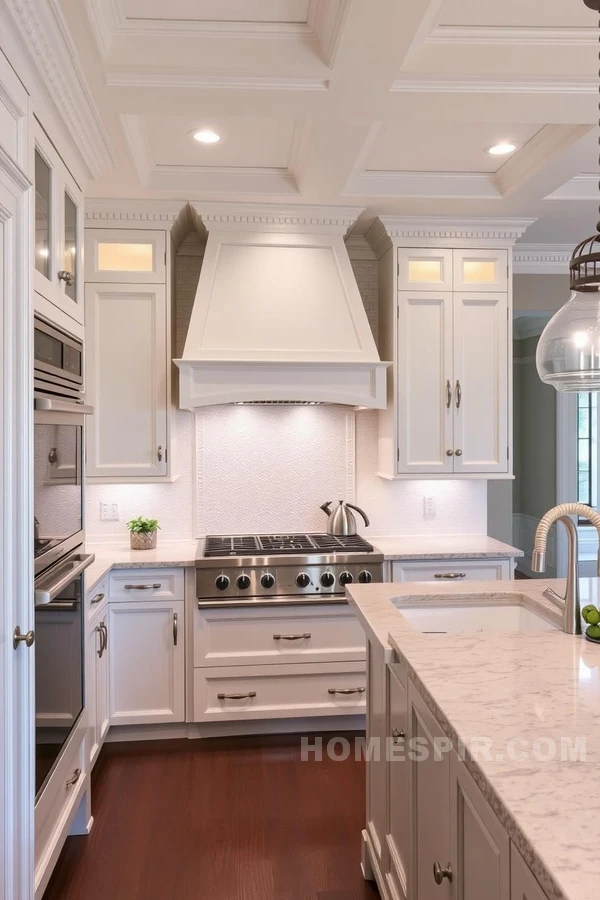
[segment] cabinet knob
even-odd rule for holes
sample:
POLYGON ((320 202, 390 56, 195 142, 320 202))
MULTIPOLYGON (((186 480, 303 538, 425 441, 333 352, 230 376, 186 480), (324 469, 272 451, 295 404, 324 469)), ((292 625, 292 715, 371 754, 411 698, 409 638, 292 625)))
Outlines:
POLYGON ((436 884, 442 885, 444 879, 448 879, 449 882, 452 882, 452 869, 450 863, 445 867, 441 866, 439 862, 434 862, 433 867, 433 874, 436 884))
POLYGON ((74 278, 72 273, 67 270, 60 270, 57 274, 58 279, 64 282, 68 286, 72 286, 74 282, 74 278))
POLYGON ((393 728, 392 733, 393 743, 396 744, 401 740, 404 740, 406 735, 404 730, 400 730, 396 728, 393 728))
POLYGON ((157 457, 159 462, 162 461, 163 457, 163 450, 162 446, 159 445, 157 451, 157 457))
POLYGON ((461 449, 457 449, 455 452, 455 455, 458 457, 462 456, 462 451, 461 449))
POLYGON ((13 646, 16 650, 20 643, 25 643, 26 647, 30 648, 34 644, 35 635, 34 631, 30 630, 23 634, 21 631, 19 626, 17 626, 14 631, 13 636, 13 646))
POLYGON ((448 457, 452 457, 454 455, 454 451, 450 449, 449 448, 446 452, 446 454, 448 457))

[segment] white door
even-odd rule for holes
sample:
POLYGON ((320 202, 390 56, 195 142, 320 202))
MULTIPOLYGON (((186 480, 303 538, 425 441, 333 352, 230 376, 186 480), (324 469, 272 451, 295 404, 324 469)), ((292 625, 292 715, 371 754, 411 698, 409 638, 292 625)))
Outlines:
POLYGON ((184 665, 184 601, 163 602, 151 600, 114 604, 110 607, 108 628, 110 645, 109 657, 110 717, 111 725, 120 725, 183 722, 185 718, 184 665))
POLYGON ((511 879, 511 890, 510 894, 511 900, 548 900, 548 898, 538 883, 536 879, 519 852, 513 844, 511 844, 510 851, 511 879))
POLYGON ((166 289, 164 285, 86 284, 87 317, 86 322, 86 400, 94 409, 94 415, 87 417, 87 476, 131 477, 165 475, 167 471, 167 378, 166 289))
POLYGON ((507 249, 491 250, 453 250, 453 290, 461 292, 473 291, 502 292, 508 292, 508 253, 507 249))
POLYGON ((398 407, 398 474, 442 474, 452 472, 453 466, 452 307, 452 294, 448 292, 404 291, 398 293, 397 403, 398 407))
POLYGON ((110 282, 120 284, 127 283, 138 284, 166 282, 166 231, 114 229, 85 229, 85 260, 86 282, 110 282))
POLYGON ((457 755, 453 752, 451 756, 451 801, 452 865, 456 900, 473 900, 484 897, 488 900, 510 900, 510 844, 507 834, 457 755))
POLYGON ((421 900, 449 900, 453 899, 452 885, 450 833, 449 758, 447 753, 436 752, 435 748, 443 746, 445 739, 439 726, 411 683, 409 683, 409 736, 413 742, 412 746, 421 748, 413 753, 410 764, 410 794, 411 828, 413 836, 413 896, 421 900), (440 882, 436 883, 434 865, 440 882))
POLYGON ((388 710, 387 735, 390 742, 387 765, 388 779, 388 801, 389 805, 387 835, 388 857, 388 881, 392 880, 394 896, 403 897, 409 896, 408 884, 411 849, 411 834, 409 818, 409 768, 410 762, 407 756, 408 714, 408 698, 406 688, 394 673, 392 666, 387 666, 388 694, 388 710))
POLYGON ((0 155, 0 489, 2 500, 0 507, 0 692, 0 896, 5 900, 31 900, 33 895, 34 727, 34 664, 35 644, 28 648, 23 641, 13 648, 13 637, 16 626, 23 634, 34 628, 33 587, 32 503, 30 490, 33 479, 31 469, 32 451, 32 301, 31 278, 32 188, 18 165, 23 164, 27 105, 25 93, 0 52, 0 141, 5 152, 0 155))
POLYGON ((453 279, 453 251, 448 249, 410 248, 399 248, 398 253, 397 288, 402 291, 452 291, 453 279))
POLYGON ((454 470, 457 474, 476 473, 508 473, 508 298, 506 293, 478 292, 466 292, 454 294, 454 379, 452 404, 454 412, 454 470))

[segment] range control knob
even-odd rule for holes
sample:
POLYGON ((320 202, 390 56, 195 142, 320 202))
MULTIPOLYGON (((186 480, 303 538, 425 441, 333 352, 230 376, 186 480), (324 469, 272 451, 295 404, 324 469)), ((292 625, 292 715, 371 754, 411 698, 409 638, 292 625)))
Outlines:
POLYGON ((340 574, 339 579, 340 585, 344 586, 353 582, 353 576, 349 571, 345 571, 340 574))
POLYGON ((372 583, 372 574, 368 570, 364 570, 360 572, 358 577, 359 583, 363 584, 372 583))
POLYGON ((245 590, 249 588, 250 584, 250 578, 247 574, 243 574, 238 577, 236 582, 238 589, 245 590))
POLYGON ((310 577, 307 573, 303 572, 297 575, 296 581, 297 587, 304 588, 308 587, 311 582, 310 577))
POLYGON ((264 573, 261 578, 261 587, 268 589, 272 588, 275 584, 275 580, 274 576, 270 573, 264 573))
POLYGON ((223 591, 229 587, 230 583, 230 578, 226 575, 221 574, 217 577, 215 581, 215 585, 218 590, 223 591))
POLYGON ((321 575, 320 582, 323 587, 328 588, 333 586, 335 582, 335 576, 330 572, 326 572, 321 575))

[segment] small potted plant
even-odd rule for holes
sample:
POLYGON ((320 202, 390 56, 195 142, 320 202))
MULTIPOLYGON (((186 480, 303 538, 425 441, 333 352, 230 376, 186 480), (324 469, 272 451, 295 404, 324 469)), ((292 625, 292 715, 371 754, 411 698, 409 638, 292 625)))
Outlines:
POLYGON ((130 533, 130 548, 136 550, 148 550, 156 548, 157 542, 157 531, 160 527, 156 519, 150 519, 140 516, 126 523, 130 533))

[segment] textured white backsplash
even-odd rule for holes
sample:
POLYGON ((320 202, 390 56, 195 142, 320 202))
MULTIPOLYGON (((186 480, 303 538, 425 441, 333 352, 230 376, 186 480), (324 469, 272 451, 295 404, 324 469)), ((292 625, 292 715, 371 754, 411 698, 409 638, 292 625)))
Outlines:
POLYGON ((302 531, 325 530, 325 517, 318 506, 327 499, 351 499, 366 510, 372 525, 364 535, 459 534, 482 534, 487 531, 486 481, 413 481, 391 482, 377 477, 377 413, 354 412, 338 407, 212 407, 196 415, 179 411, 175 417, 176 443, 170 447, 178 480, 170 484, 120 485, 89 485, 87 489, 87 536, 93 540, 126 540, 125 522, 138 514, 160 519, 162 540, 188 539, 207 533, 302 531), (118 502, 120 522, 105 522, 99 520, 100 501, 118 502), (436 515, 424 517, 423 496, 435 498, 436 515))

